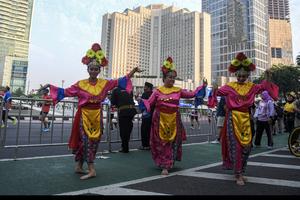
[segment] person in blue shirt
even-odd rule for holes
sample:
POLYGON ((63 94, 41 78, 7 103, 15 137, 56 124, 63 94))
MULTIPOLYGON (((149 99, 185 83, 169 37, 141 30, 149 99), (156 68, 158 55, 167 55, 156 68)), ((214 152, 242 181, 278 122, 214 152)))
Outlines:
POLYGON ((10 87, 8 86, 6 86, 4 92, 3 101, 4 101, 2 114, 2 118, 3 124, 2 123, 1 128, 4 128, 7 122, 6 120, 6 116, 7 114, 7 119, 8 119, 12 120, 14 125, 16 124, 16 119, 11 117, 10 115, 9 117, 9 112, 11 109, 12 101, 12 97, 10 91, 10 87))

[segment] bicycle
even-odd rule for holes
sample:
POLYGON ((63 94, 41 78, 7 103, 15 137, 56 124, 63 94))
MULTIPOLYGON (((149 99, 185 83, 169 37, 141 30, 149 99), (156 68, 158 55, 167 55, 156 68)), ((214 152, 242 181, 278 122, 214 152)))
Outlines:
POLYGON ((295 128, 294 129, 289 135, 288 142, 288 146, 291 153, 292 154, 297 157, 300 157, 300 126, 295 128))

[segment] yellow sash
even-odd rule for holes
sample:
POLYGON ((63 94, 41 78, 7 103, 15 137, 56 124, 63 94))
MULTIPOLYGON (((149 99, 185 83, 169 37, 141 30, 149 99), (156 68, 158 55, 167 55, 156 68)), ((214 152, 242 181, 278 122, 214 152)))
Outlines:
POLYGON ((252 135, 250 121, 250 117, 248 112, 241 112, 236 110, 232 110, 232 118, 234 130, 234 132, 239 142, 242 146, 247 145, 251 142, 252 135))
POLYGON ((84 130, 90 140, 97 140, 99 139, 101 135, 100 122, 100 116, 101 110, 99 109, 93 109, 81 108, 83 125, 84 130))
POLYGON ((176 121, 176 112, 175 112, 171 114, 160 112, 159 130, 159 135, 160 137, 163 141, 170 142, 174 140, 176 135, 176 126, 177 128, 176 121))

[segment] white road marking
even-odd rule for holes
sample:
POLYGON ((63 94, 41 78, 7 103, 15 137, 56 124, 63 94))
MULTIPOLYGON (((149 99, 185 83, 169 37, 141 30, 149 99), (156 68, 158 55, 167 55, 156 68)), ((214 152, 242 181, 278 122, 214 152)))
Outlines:
MULTIPOLYGON (((300 188, 300 181, 293 181, 277 179, 262 178, 258 177, 253 177, 247 176, 248 181, 247 182, 263 184, 279 186, 293 187, 300 188)), ((205 178, 214 179, 225 180, 229 180, 233 181, 235 180, 233 175, 223 174, 214 173, 204 172, 198 172, 190 173, 192 172, 188 172, 186 173, 182 173, 179 175, 194 177, 205 178)))
MULTIPOLYGON (((174 174, 170 174, 167 176, 158 175, 156 176, 148 177, 135 180, 118 183, 109 185, 91 188, 82 190, 64 193, 58 194, 59 195, 76 195, 88 193, 96 193, 98 194, 107 193, 107 191, 112 190, 110 191, 115 191, 122 187, 123 186, 131 185, 133 184, 145 182, 153 180, 158 180, 156 179, 164 178, 176 175, 175 172, 174 174)), ((135 192, 140 190, 127 189, 123 188, 126 189, 123 191, 127 190, 126 192, 130 191, 128 190, 135 191, 134 194, 135 192)), ((166 194, 156 193, 155 194, 160 195, 164 195, 166 194)), ((143 192, 145 191, 141 191, 139 192, 143 192)), ((121 194, 123 193, 119 193, 117 194, 121 194)), ((121 191, 121 190, 122 189, 118 190, 121 191)), ((111 195, 113 195, 112 192, 111 195)))
POLYGON ((295 169, 300 170, 300 166, 296 165, 292 165, 280 164, 264 163, 260 162, 247 162, 247 165, 255 166, 268 167, 278 168, 291 169, 295 169))
POLYGON ((292 155, 288 155, 274 154, 266 154, 262 156, 272 157, 283 158, 291 158, 300 159, 300 157, 297 157, 292 155))
MULTIPOLYGON (((159 193, 143 191, 139 190, 125 188, 117 187, 111 187, 107 188, 103 187, 105 188, 89 189, 87 193, 89 193, 101 195, 169 195, 167 194, 159 193)), ((63 195, 79 195, 75 193, 66 193, 64 194, 60 194, 63 195)), ((79 194, 83 194, 85 193, 81 193, 79 194)))

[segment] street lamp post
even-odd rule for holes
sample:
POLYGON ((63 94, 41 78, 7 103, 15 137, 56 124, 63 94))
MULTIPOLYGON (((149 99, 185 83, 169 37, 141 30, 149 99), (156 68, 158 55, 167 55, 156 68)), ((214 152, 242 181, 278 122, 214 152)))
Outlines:
POLYGON ((62 80, 62 87, 63 89, 64 85, 65 80, 62 80))

